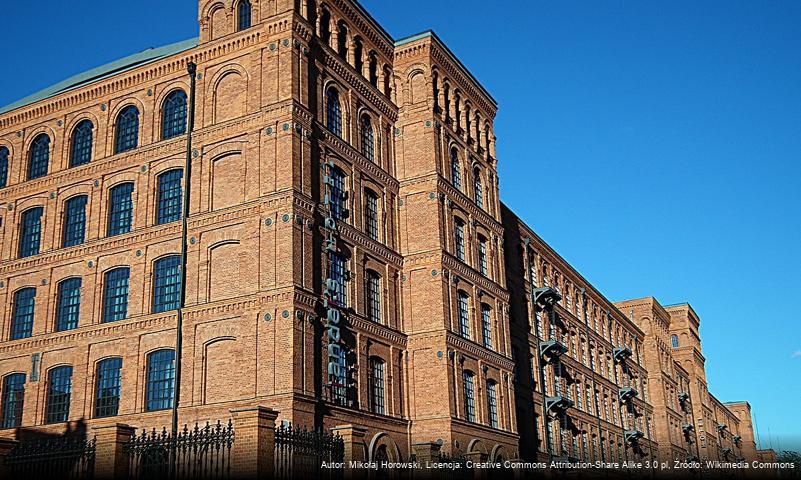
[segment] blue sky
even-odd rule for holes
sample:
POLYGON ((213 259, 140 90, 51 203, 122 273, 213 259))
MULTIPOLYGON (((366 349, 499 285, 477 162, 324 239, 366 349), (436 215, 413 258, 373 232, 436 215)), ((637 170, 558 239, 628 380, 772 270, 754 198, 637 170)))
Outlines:
MULTIPOLYGON (((364 5, 397 39, 432 27, 500 102, 496 129, 503 200, 613 301, 651 295, 664 304, 689 301, 699 314, 710 389, 722 400, 749 400, 754 409, 763 445, 801 450, 801 240, 801 1, 787 0, 764 2, 725 0, 643 0, 492 2, 472 0, 363 0, 364 5)), ((193 0, 80 1, 43 0, 39 2, 9 2, 4 11, 0 104, 5 105, 73 74, 151 46, 157 46, 196 36, 197 5, 193 0)))

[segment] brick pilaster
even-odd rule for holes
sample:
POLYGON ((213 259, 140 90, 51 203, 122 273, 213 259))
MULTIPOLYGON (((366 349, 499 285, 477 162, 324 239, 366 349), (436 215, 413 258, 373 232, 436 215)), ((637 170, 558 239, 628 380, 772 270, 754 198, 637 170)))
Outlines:
POLYGON ((268 408, 260 406, 231 410, 235 439, 231 454, 231 470, 232 478, 244 479, 273 478, 274 469, 275 423, 278 413, 268 408))
POLYGON ((95 472, 95 478, 101 479, 118 478, 126 478, 129 473, 129 456, 123 451, 125 443, 129 442, 135 432, 135 428, 124 424, 111 424, 113 425, 93 426, 92 431, 96 439, 96 443, 95 462, 94 466, 95 472))

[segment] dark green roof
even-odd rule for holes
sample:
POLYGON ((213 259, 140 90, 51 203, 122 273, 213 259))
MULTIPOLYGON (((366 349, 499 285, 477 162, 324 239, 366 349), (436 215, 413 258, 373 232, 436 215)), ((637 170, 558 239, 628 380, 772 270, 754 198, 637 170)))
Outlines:
POLYGON ((95 81, 99 81, 112 75, 126 71, 193 48, 198 45, 199 38, 196 38, 161 47, 148 49, 138 53, 76 75, 4 107, 0 109, 0 114, 4 114, 14 110, 57 95, 80 87, 95 81))

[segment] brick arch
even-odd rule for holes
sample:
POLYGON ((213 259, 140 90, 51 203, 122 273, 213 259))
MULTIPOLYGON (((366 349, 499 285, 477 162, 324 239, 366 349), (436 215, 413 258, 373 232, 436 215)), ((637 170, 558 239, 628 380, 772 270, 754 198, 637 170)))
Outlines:
POLYGON ((64 153, 62 156, 62 163, 61 168, 64 169, 68 168, 72 151, 73 138, 75 129, 78 125, 85 120, 89 120, 93 124, 92 145, 92 160, 98 157, 98 146, 100 143, 98 132, 100 121, 94 113, 89 111, 85 111, 79 113, 65 124, 64 129, 64 139, 63 143, 64 153))
POLYGON ((369 457, 369 461, 374 461, 376 454, 381 447, 385 447, 391 462, 397 462, 402 460, 401 452, 397 444, 387 432, 378 432, 371 440, 368 447, 369 457))
POLYGON ((247 395, 246 389, 248 384, 244 376, 245 369, 239 368, 239 363, 243 355, 243 345, 237 337, 232 335, 214 337, 203 344, 202 355, 202 385, 201 396, 203 405, 241 399, 247 395))
POLYGON ((490 453, 490 461, 501 462, 507 459, 507 456, 504 445, 496 444, 492 449, 490 453))
POLYGON ((236 297, 241 295, 246 291, 245 284, 249 279, 247 275, 240 275, 241 269, 240 255, 242 251, 240 240, 226 239, 209 246, 207 253, 207 262, 208 268, 206 293, 208 301, 212 302, 236 297))
POLYGON ((478 453, 489 454, 482 440, 473 438, 469 443, 467 449, 467 453, 478 453))
POLYGON ((209 195, 210 210, 218 210, 245 203, 246 189, 247 164, 241 150, 238 151, 230 151, 220 155, 211 160, 211 182, 209 195))
POLYGON ((159 140, 163 140, 162 135, 162 130, 164 103, 168 95, 178 90, 182 90, 187 96, 187 119, 188 117, 190 87, 184 80, 176 80, 169 83, 161 89, 155 101, 155 110, 153 132, 153 137, 159 140))
POLYGON ((248 103, 248 87, 250 79, 246 69, 237 63, 232 63, 222 67, 211 80, 210 85, 212 93, 209 97, 211 104, 207 106, 212 115, 211 123, 216 124, 239 117, 247 113, 248 103))

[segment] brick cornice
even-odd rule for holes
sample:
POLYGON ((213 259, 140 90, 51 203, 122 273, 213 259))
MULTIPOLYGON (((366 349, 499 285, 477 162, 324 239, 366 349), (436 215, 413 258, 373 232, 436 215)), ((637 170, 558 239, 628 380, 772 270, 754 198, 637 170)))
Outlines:
POLYGON ((348 160, 355 165, 361 170, 367 173, 380 182, 388 187, 392 192, 398 192, 400 187, 398 181, 378 165, 368 160, 351 145, 330 132, 324 125, 320 124, 319 129, 322 135, 324 142, 323 147, 332 150, 335 154, 348 160))
POLYGON ((375 256, 379 258, 388 260, 394 267, 401 268, 403 261, 401 255, 384 245, 371 239, 364 234, 348 224, 340 223, 337 227, 342 238, 351 244, 357 245, 375 256))
POLYGON ((479 272, 468 266, 453 256, 446 252, 442 253, 442 265, 449 270, 451 276, 457 276, 466 280, 497 298, 507 303, 510 298, 509 292, 492 280, 480 274, 479 272))
POLYGON ((515 366, 513 360, 496 352, 485 348, 471 341, 465 339, 451 331, 446 331, 446 342, 447 346, 459 351, 469 354, 474 358, 485 362, 498 368, 507 373, 512 372, 515 366))
POLYGON ((462 192, 457 189, 448 181, 443 176, 438 176, 438 189, 444 193, 448 197, 457 197, 460 201, 457 206, 465 210, 473 216, 475 220, 492 231, 502 239, 504 232, 503 225, 497 220, 491 216, 484 210, 478 207, 475 202, 462 192))
POLYGON ((374 105, 390 122, 394 123, 398 117, 398 107, 366 79, 355 71, 351 65, 350 65, 332 51, 330 47, 326 45, 322 45, 321 51, 322 61, 328 71, 335 73, 348 85, 374 105))

